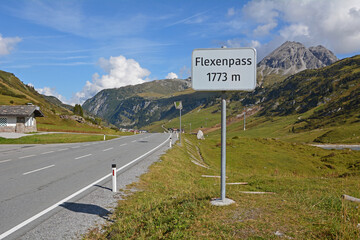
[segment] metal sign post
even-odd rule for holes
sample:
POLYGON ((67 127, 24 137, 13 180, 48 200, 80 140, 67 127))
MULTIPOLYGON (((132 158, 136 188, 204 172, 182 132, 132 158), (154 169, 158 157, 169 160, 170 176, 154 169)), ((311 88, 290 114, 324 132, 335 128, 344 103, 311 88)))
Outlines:
MULTIPOLYGON (((222 48, 220 49, 195 49, 192 54, 192 89, 199 91, 222 91, 221 104, 221 190, 221 197, 210 202, 212 204, 218 206, 228 205, 234 203, 233 200, 226 198, 226 98, 225 91, 251 91, 255 89, 256 85, 256 50, 253 48, 222 48)), ((244 116, 244 125, 245 123, 245 114, 244 116)))
POLYGON ((174 102, 175 108, 178 109, 179 109, 180 115, 180 138, 179 136, 180 146, 182 142, 181 137, 182 130, 181 123, 181 111, 183 107, 182 105, 182 101, 176 101, 178 102, 174 102))
POLYGON ((225 194, 226 192, 226 97, 225 92, 223 92, 221 100, 221 196, 220 200, 224 202, 226 198, 225 194))

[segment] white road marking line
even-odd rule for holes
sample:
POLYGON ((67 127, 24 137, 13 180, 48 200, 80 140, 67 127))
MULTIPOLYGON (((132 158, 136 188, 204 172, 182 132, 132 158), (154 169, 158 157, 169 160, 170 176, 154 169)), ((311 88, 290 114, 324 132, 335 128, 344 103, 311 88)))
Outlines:
POLYGON ((87 157, 92 155, 93 154, 89 154, 75 158, 75 160, 87 157))
POLYGON ((49 151, 47 152, 41 153, 42 155, 52 153, 55 151, 49 151))
POLYGON ((8 162, 12 160, 13 159, 9 159, 5 160, 1 160, 0 163, 8 162))
POLYGON ((125 144, 121 144, 120 147, 123 146, 127 145, 127 143, 123 143, 125 144))
MULTIPOLYGON (((109 177, 113 175, 110 173, 105 176, 92 183, 76 192, 69 196, 65 198, 37 214, 30 218, 24 221, 16 226, 5 232, 0 235, 0 239, 2 239, 6 237, 20 229, 42 216, 59 206, 64 203, 85 191, 91 187, 95 185, 109 177)), ((151 153, 162 146, 166 143, 167 143, 170 137, 170 135, 168 139, 167 139, 162 143, 153 149, 139 157, 135 159, 129 163, 118 169, 117 168, 117 172, 121 170, 134 162, 135 162, 140 159, 144 156, 150 153, 151 153)))
POLYGON ((136 142, 138 140, 133 140, 132 143, 136 142))
POLYGON ((90 146, 92 144, 84 144, 86 145, 82 145, 85 146, 90 146))
POLYGON ((48 166, 38 169, 24 173, 21 175, 25 175, 36 172, 49 168, 53 167, 56 165, 52 165, 48 166))
POLYGON ((104 149, 103 152, 114 149, 112 148, 107 148, 109 149, 104 149))
POLYGON ((63 148, 65 149, 60 149, 57 151, 64 151, 69 149, 67 148, 63 148))
POLYGON ((19 157, 19 159, 20 159, 28 158, 33 157, 37 155, 26 155, 28 156, 19 157))
POLYGON ((80 148, 80 146, 73 146, 75 147, 70 147, 74 149, 76 148, 80 148))

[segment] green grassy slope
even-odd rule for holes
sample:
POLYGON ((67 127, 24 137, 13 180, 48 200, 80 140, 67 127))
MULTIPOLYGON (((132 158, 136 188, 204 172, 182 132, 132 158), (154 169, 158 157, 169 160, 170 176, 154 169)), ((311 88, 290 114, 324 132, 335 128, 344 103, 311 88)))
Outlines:
POLYGON ((115 131, 95 125, 79 123, 75 121, 61 118, 60 115, 73 115, 72 111, 61 106, 48 101, 31 86, 23 84, 14 74, 2 71, 0 71, 0 105, 22 105, 30 102, 35 105, 39 106, 41 111, 44 113, 45 117, 37 118, 37 126, 39 131, 63 131, 76 132, 115 133, 115 131))
MULTIPOLYGON (((257 88, 253 93, 229 93, 227 106, 228 124, 228 133, 230 137, 236 136, 274 138, 292 142, 343 143, 360 143, 360 55, 339 61, 332 65, 321 69, 304 71, 289 77, 281 82, 264 88, 257 88), (247 130, 243 132, 243 123, 242 114, 244 110, 243 105, 248 105, 247 109, 259 109, 257 114, 247 118, 247 130), (230 120, 235 118, 235 122, 230 120)), ((199 108, 190 112, 182 117, 183 128, 188 131, 191 122, 193 130, 201 128, 207 132, 219 129, 215 127, 220 121, 220 108, 218 103, 208 108, 199 108), (212 126, 214 129, 205 129, 212 126)), ((154 123, 146 129, 160 131, 163 124, 166 128, 179 128, 179 118, 168 121, 154 123)))
MULTIPOLYGON (((220 180, 216 178, 206 178, 202 175, 220 175, 220 135, 216 134, 202 141, 196 140, 194 136, 186 135, 183 146, 176 145, 157 163, 152 166, 149 173, 141 177, 140 182, 132 185, 127 188, 141 190, 127 197, 125 201, 120 201, 110 224, 102 230, 94 228, 85 239, 143 239, 147 238, 160 239, 278 239, 280 233, 284 239, 359 239, 358 223, 360 219, 358 204, 342 201, 341 195, 346 194, 359 198, 360 178, 360 152, 347 150, 337 151, 326 150, 301 144, 287 143, 271 139, 249 138, 235 138, 227 141, 227 183, 247 182, 247 185, 227 185, 227 197, 235 200, 235 204, 225 207, 217 207, 210 205, 210 199, 220 197, 220 180), (193 164, 194 160, 206 165, 209 169, 193 164), (266 192, 271 194, 248 194, 243 192, 266 192)), ((120 190, 126 192, 130 190, 120 190)))

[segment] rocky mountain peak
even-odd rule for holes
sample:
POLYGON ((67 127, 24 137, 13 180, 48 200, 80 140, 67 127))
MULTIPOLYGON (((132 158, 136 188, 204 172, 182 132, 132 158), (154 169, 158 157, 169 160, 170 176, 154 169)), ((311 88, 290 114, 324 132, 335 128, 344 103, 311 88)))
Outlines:
POLYGON ((319 45, 315 47, 310 47, 309 50, 310 51, 312 52, 314 56, 318 58, 325 66, 330 65, 339 60, 338 59, 329 49, 328 49, 321 45, 319 45))
POLYGON ((262 60, 258 64, 259 69, 262 76, 272 74, 281 74, 283 75, 294 74, 303 70, 308 69, 315 69, 327 66, 333 63, 338 60, 337 58, 331 51, 320 45, 315 47, 306 48, 302 43, 296 42, 287 41, 280 46, 262 60))

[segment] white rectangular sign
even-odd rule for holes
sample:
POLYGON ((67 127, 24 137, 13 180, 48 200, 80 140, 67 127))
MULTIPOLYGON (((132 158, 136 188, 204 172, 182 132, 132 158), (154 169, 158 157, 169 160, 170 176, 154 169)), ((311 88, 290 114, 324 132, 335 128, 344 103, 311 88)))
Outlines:
POLYGON ((232 91, 241 90, 250 91, 255 89, 256 85, 256 50, 253 48, 220 48, 216 49, 195 49, 192 54, 192 89, 199 91, 232 91))

